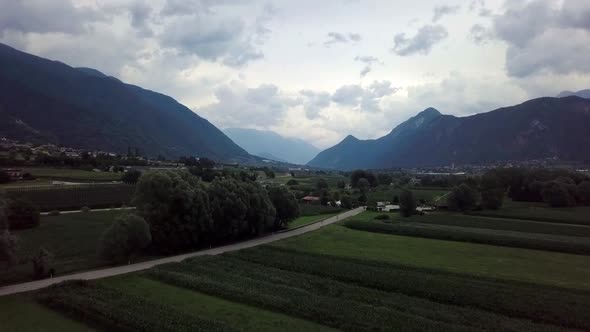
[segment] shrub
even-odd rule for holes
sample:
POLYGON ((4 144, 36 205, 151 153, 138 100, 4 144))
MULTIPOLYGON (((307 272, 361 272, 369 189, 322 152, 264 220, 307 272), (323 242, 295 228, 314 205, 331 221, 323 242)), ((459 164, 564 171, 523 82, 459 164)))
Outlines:
POLYGON ((31 256, 31 260, 33 267, 33 278, 38 279, 46 278, 50 276, 50 264, 52 256, 46 249, 40 248, 38 252, 32 257, 31 256))
POLYGON ((143 249, 147 247, 151 241, 151 236, 149 226, 144 219, 134 214, 129 214, 118 217, 114 222, 103 234, 100 241, 99 253, 101 257, 115 263, 119 263, 130 260, 132 256, 136 255, 143 249))
POLYGON ((552 207, 568 207, 575 206, 576 202, 574 197, 571 194, 567 187, 568 185, 564 183, 556 181, 552 181, 545 184, 542 190, 543 200, 547 203, 552 207))
POLYGON ((416 201, 412 192, 413 191, 407 190, 403 190, 401 194, 400 201, 400 214, 404 217, 409 217, 414 214, 415 214, 416 208, 416 201))
POLYGON ((295 185, 299 185, 299 182, 298 181, 294 179, 290 179, 287 183, 287 185, 291 186, 295 185))
POLYGON ((18 198, 10 200, 9 201, 7 209, 7 217, 9 224, 9 229, 24 229, 36 227, 40 224, 40 215, 39 211, 36 206, 31 203, 30 201, 18 198))
POLYGON ((381 214, 377 216, 373 219, 378 220, 389 220, 390 218, 390 216, 386 214, 381 214))
POLYGON ((449 210, 456 211, 465 211, 472 210, 477 204, 477 192, 470 186, 464 183, 453 189, 447 198, 449 210))
POLYGON ((122 177, 122 182, 128 184, 136 184, 138 181, 142 173, 138 170, 132 169, 134 170, 130 170, 124 173, 122 177))
POLYGON ((583 181, 578 184, 578 190, 577 188, 578 196, 578 200, 580 204, 586 205, 590 205, 590 181, 583 181))
POLYGON ((16 236, 12 235, 9 231, 5 229, 6 230, 0 230, 0 264, 7 268, 11 266, 16 263, 17 259, 16 253, 17 247, 17 240, 16 236))
POLYGON ((85 206, 81 208, 80 211, 84 213, 87 213, 91 211, 91 209, 87 206, 85 206))
POLYGON ((0 184, 10 183, 9 182, 11 181, 11 177, 10 176, 7 172, 0 170, 0 184))
POLYGON ((499 178, 492 174, 487 174, 482 177, 480 186, 481 196, 481 204, 482 208, 488 209, 495 210, 499 209, 502 205, 504 196, 504 188, 499 178))

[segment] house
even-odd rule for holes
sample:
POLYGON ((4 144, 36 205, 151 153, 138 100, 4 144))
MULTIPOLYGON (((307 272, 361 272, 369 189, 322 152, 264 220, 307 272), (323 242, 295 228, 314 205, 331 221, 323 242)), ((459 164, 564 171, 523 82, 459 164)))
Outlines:
POLYGON ((321 201, 320 200, 320 197, 312 196, 306 196, 302 198, 302 202, 303 201, 308 204, 309 204, 321 201))

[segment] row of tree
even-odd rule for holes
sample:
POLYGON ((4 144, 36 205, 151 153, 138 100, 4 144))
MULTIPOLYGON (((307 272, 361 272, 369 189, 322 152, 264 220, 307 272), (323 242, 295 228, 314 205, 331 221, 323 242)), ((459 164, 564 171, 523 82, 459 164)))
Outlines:
POLYGON ((188 172, 178 171, 166 171, 164 172, 149 172, 141 176, 137 184, 136 194, 134 202, 139 216, 148 224, 151 236, 152 247, 159 252, 172 253, 234 240, 245 237, 258 235, 281 228, 300 214, 297 199, 284 187, 271 187, 267 189, 248 179, 216 178, 210 183, 204 183, 188 172))

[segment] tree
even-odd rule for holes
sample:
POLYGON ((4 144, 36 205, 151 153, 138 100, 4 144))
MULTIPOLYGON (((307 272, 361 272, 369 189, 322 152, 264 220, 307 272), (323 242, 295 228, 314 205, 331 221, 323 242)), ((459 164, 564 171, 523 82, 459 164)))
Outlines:
POLYGON ((337 183, 337 187, 340 189, 345 189, 346 185, 346 182, 343 180, 339 180, 337 183))
POLYGON ((476 207, 478 198, 478 195, 475 189, 468 185, 463 183, 453 189, 449 194, 447 199, 450 210, 455 211, 465 211, 470 210, 476 207))
POLYGON ((392 204, 397 204, 395 205, 399 204, 399 197, 398 195, 394 195, 392 202, 392 204))
POLYGON ((269 178, 274 179, 275 177, 275 172, 272 170, 266 167, 263 170, 265 174, 266 177, 269 178))
POLYGON ((128 214, 118 217, 112 224, 103 234, 100 241, 99 253, 101 257, 114 263, 129 262, 131 258, 149 245, 152 239, 149 226, 143 218, 134 214, 128 214))
POLYGON ((141 172, 138 170, 133 169, 124 173, 122 177, 122 182, 128 184, 136 184, 138 181, 141 175, 141 172))
POLYGON ((38 279, 46 278, 50 276, 50 265, 52 257, 52 254, 44 248, 42 246, 35 255, 31 257, 31 262, 33 266, 33 278, 38 279))
POLYGON ((579 183, 577 188, 578 198, 579 203, 585 205, 590 205, 590 181, 586 180, 579 183))
POLYGON ((566 183, 555 181, 551 181, 546 183, 542 190, 542 194, 544 201, 552 207, 568 207, 575 206, 576 202, 574 197, 569 192, 566 183))
POLYGON ((378 180, 379 184, 386 185, 390 185, 393 181, 393 177, 389 174, 385 173, 382 173, 378 174, 378 180))
POLYGON ((416 201, 412 191, 408 190, 404 190, 401 192, 400 199, 400 214, 404 217, 409 217, 414 214, 415 214, 416 208, 416 201))
POLYGON ((276 210, 276 214, 275 219, 274 228, 277 229, 287 225, 291 221, 298 217, 300 213, 299 209, 299 205, 295 197, 287 188, 274 186, 269 188, 268 192, 270 199, 274 206, 276 210))
POLYGON ((9 229, 13 230, 18 229, 23 229, 37 227, 40 222, 40 213, 38 209, 35 205, 29 201, 21 198, 17 198, 9 200, 7 208, 7 216, 9 227, 9 229))
POLYGON ((213 181, 208 189, 208 193, 213 224, 213 232, 216 239, 220 241, 229 240, 234 240, 243 235, 248 234, 250 228, 246 218, 248 211, 248 200, 247 193, 242 185, 245 182, 231 178, 223 179, 218 178, 213 181))
POLYGON ((299 182, 298 181, 294 179, 290 179, 286 184, 290 186, 299 185, 299 182))
POLYGON ((202 183, 188 172, 180 171, 152 171, 142 175, 137 183, 134 201, 138 215, 145 219, 150 228, 154 248, 163 253, 171 253, 194 248, 207 243, 212 226, 212 222, 208 195, 202 183))
POLYGON ((358 200, 357 200, 359 204, 364 206, 364 204, 365 206, 368 200, 367 195, 363 192, 361 192, 361 194, 358 198, 358 200))
POLYGON ((341 200, 341 207, 345 208, 346 209, 350 209, 353 207, 352 203, 352 199, 350 195, 343 195, 340 200, 341 200))
POLYGON ((363 194, 367 192, 370 187, 370 184, 368 180, 364 178, 361 178, 357 183, 357 185, 360 190, 363 194))
POLYGON ((250 234, 255 235, 260 235, 265 231, 273 227, 276 214, 276 210, 271 201, 267 191, 260 185, 256 183, 244 183, 245 188, 248 195, 246 219, 250 229, 250 234))
POLYGON ((378 185, 378 183, 377 179, 373 173, 363 170, 356 170, 352 172, 351 177, 351 186, 355 188, 358 187, 358 182, 361 178, 365 178, 369 182, 370 186, 374 187, 378 185))
POLYGON ((319 191, 321 191, 325 189, 329 189, 329 187, 328 182, 323 178, 321 178, 317 180, 316 185, 316 189, 319 191))
POLYGON ((7 268, 13 265, 16 261, 17 238, 8 231, 8 222, 6 214, 6 202, 4 196, 2 192, 0 192, 0 266, 3 266, 7 268))
POLYGON ((499 178, 492 174, 487 174, 481 177, 480 185, 481 203, 482 208, 487 209, 496 210, 500 208, 503 204, 504 192, 504 188, 499 178))

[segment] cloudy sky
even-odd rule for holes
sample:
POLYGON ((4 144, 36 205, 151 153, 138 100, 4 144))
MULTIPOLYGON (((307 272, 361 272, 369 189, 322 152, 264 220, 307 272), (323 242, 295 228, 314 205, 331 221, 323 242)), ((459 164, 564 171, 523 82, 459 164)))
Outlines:
POLYGON ((563 90, 581 90, 590 86, 590 0, 321 0, 48 0, 0 0, 0 41, 24 51, 77 66, 92 67, 122 80, 170 95, 219 127, 243 127, 273 130, 285 136, 301 138, 321 148, 331 146, 350 133, 360 138, 375 138, 387 133, 396 125, 431 105, 443 113, 463 116, 511 105, 539 96, 553 96, 563 90))

